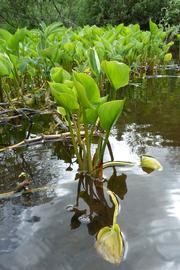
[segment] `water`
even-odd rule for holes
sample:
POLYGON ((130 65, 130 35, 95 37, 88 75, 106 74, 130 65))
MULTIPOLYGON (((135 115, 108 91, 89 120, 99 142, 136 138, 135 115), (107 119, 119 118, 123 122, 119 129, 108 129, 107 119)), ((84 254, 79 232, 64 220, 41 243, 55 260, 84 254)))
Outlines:
MULTIPOLYGON (((101 227, 111 225, 114 208, 105 191, 104 198, 100 187, 89 185, 83 179, 81 187, 75 179, 77 166, 74 162, 72 146, 55 143, 32 146, 0 155, 0 193, 9 192, 15 188, 20 173, 24 171, 30 176, 32 188, 47 187, 47 189, 24 196, 5 196, 0 198, 0 270, 41 270, 100 269, 105 270, 109 269, 134 270, 169 270, 180 269, 179 247, 180 243, 180 143, 180 85, 179 70, 173 73, 176 77, 149 78, 143 81, 139 81, 130 86, 126 95, 126 104, 124 115, 112 131, 111 140, 115 160, 124 160, 136 162, 136 166, 132 168, 126 167, 113 169, 109 168, 104 171, 104 177, 109 180, 103 185, 115 191, 120 200, 121 210, 118 218, 118 222, 126 238, 128 249, 126 257, 120 265, 113 265, 106 261, 98 255, 94 246, 96 234, 101 227), (143 154, 152 155, 160 161, 164 168, 162 172, 157 171, 147 174, 139 167, 139 157, 143 154)), ((16 128, 14 133, 6 131, 2 142, 7 144, 18 141, 24 138, 24 126, 21 133, 16 128)), ((34 127, 33 133, 45 132, 51 119, 42 118, 40 127, 37 131, 34 127)), ((109 160, 108 151, 104 159, 109 160)), ((168 69, 168 74, 172 75, 172 70, 168 69)))

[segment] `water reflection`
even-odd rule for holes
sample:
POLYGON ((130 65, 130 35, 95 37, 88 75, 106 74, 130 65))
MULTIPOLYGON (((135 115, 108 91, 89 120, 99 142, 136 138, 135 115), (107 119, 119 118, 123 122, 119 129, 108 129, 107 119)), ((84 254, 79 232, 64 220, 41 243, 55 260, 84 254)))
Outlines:
POLYGON ((124 247, 124 243, 122 237, 119 226, 116 222, 116 217, 120 210, 120 206, 118 198, 123 199, 127 192, 126 179, 127 177, 124 173, 118 176, 115 168, 114 167, 112 176, 108 179, 105 179, 102 181, 93 178, 86 174, 78 174, 76 177, 76 181, 78 181, 76 202, 74 206, 68 206, 67 210, 74 213, 72 214, 70 226, 72 230, 76 229, 81 226, 82 223, 87 225, 88 230, 89 234, 96 236, 96 248, 99 254, 106 260, 112 263, 120 263, 122 259, 124 247))

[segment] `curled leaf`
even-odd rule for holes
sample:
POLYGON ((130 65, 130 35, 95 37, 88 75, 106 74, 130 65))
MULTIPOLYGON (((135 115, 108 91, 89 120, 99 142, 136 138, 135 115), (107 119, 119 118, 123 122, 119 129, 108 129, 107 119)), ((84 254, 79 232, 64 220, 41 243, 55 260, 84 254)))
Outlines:
POLYGON ((118 224, 116 224, 112 227, 105 227, 100 230, 97 236, 97 239, 95 245, 97 251, 105 260, 110 262, 111 263, 118 264, 121 262, 123 255, 123 239, 121 234, 120 229, 118 224))
POLYGON ((142 168, 144 168, 152 170, 157 170, 162 171, 163 169, 163 168, 159 161, 156 159, 150 156, 146 155, 142 155, 141 158, 141 164, 140 164, 142 168))

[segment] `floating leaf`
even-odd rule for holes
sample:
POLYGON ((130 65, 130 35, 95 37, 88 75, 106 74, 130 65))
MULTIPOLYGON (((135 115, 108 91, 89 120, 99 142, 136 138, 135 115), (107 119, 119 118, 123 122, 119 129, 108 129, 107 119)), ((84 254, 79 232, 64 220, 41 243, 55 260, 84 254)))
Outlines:
POLYGON ((129 81, 129 77, 130 69, 126 64, 115 61, 109 61, 104 60, 101 64, 103 70, 107 76, 113 87, 116 90, 127 85, 129 81))
POLYGON ((114 101, 107 102, 101 105, 100 105, 98 113, 100 119, 100 123, 102 128, 108 131, 110 131, 111 128, 114 123, 115 125, 115 123, 120 115, 123 109, 124 104, 124 100, 112 100, 114 101))
POLYGON ((116 224, 112 227, 105 227, 100 230, 97 236, 97 240, 95 244, 96 249, 99 254, 106 260, 110 262, 115 264, 119 264, 121 262, 123 255, 123 241, 119 226, 120 225, 116 224))
POLYGON ((147 155, 142 155, 141 158, 141 167, 144 168, 145 168, 153 170, 157 170, 162 171, 163 169, 162 165, 159 162, 159 161, 152 157, 147 155))

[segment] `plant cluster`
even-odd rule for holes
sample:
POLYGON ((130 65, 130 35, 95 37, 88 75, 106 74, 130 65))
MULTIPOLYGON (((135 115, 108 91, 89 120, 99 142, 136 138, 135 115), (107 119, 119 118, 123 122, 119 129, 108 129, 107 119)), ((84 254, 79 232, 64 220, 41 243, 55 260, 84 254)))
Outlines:
MULTIPOLYGON (((121 24, 115 27, 111 26, 106 27, 88 26, 74 30, 70 28, 62 27, 59 23, 55 23, 46 27, 43 23, 40 29, 27 30, 26 28, 19 29, 13 34, 4 29, 0 29, 0 77, 1 83, 0 92, 1 102, 5 97, 6 101, 16 97, 24 97, 24 95, 31 94, 39 101, 43 94, 47 93, 47 82, 50 77, 50 71, 52 67, 61 66, 69 72, 73 69, 81 72, 86 71, 96 75, 96 69, 92 70, 95 53, 100 61, 109 60, 114 60, 126 63, 135 72, 142 68, 144 69, 148 68, 152 69, 156 65, 162 63, 167 63, 171 58, 171 54, 168 54, 168 50, 172 46, 173 42, 167 42, 168 33, 159 28, 154 22, 150 21, 150 31, 141 31, 139 24, 127 26, 121 24)), ((23 100, 28 104, 29 100, 27 97, 23 100)))

